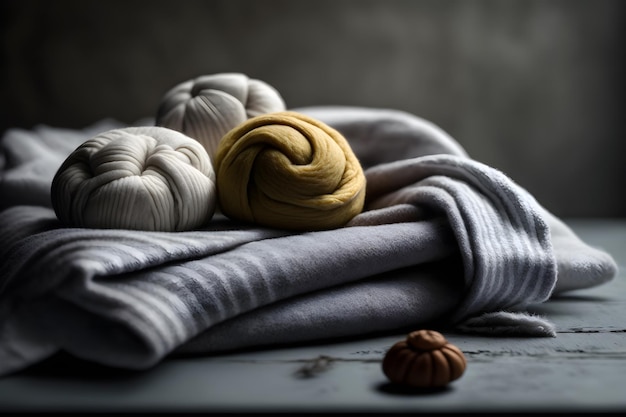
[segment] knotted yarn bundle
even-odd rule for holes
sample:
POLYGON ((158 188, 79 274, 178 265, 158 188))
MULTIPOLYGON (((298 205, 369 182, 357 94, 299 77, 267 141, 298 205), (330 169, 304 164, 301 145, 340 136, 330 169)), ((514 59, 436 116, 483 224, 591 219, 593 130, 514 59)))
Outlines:
POLYGON ((363 210, 366 181, 361 165, 346 139, 336 130, 318 120, 297 112, 286 111, 254 117, 228 132, 220 141, 214 161, 217 180, 218 200, 222 212, 230 218, 283 229, 298 230, 321 230, 341 227, 363 210))
POLYGON ((112 129, 99 134, 86 141, 72 152, 63 163, 54 176, 51 188, 51 202, 58 219, 67 225, 78 227, 159 231, 182 231, 194 229, 207 223, 213 216, 216 205, 215 173, 210 158, 201 144, 179 132, 162 127, 147 126, 112 129))
POLYGON ((202 76, 178 84, 167 92, 162 99, 158 109, 155 121, 156 125, 170 128, 181 132, 199 141, 213 159, 219 141, 225 133, 252 117, 268 113, 284 111, 286 107, 283 99, 276 89, 263 81, 250 78, 244 74, 238 73, 220 73, 202 76))

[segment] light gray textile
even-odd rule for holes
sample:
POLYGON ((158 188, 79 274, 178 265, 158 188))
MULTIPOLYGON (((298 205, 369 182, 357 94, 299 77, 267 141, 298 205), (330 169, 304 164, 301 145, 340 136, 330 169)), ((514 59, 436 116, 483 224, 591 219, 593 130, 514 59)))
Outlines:
POLYGON ((429 325, 457 326, 482 314, 515 309, 516 317, 500 320, 493 329, 481 322, 484 333, 505 334, 513 329, 537 337, 536 326, 523 326, 529 319, 522 309, 529 304, 544 301, 557 292, 586 288, 607 282, 617 273, 612 256, 581 241, 570 229, 503 173, 470 158, 452 138, 430 123, 407 113, 383 109, 321 107, 296 109, 333 126, 345 135, 366 169, 367 187, 366 210, 341 229, 306 233, 294 233, 236 223, 217 215, 206 229, 178 233, 62 228, 49 206, 49 185, 55 170, 77 145, 99 131, 120 125, 111 120, 80 132, 42 126, 32 131, 9 130, 0 143, 4 160, 0 188, 0 242, 0 375, 19 370, 60 350, 103 364, 136 369, 151 367, 172 353, 205 353, 245 347, 317 340, 429 325))
POLYGON ((513 336, 527 336, 531 335, 556 337, 556 329, 552 323, 542 317, 527 314, 523 312, 500 311, 485 313, 479 316, 471 318, 458 325, 458 329, 466 333, 473 333, 482 334, 495 332, 499 334, 513 336))

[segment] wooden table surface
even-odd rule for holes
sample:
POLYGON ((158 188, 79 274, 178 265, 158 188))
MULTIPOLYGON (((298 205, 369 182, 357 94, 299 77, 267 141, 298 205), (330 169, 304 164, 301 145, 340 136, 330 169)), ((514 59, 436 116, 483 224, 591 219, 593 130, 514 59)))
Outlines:
POLYGON ((468 362, 465 374, 442 390, 431 392, 408 391, 389 384, 381 369, 381 361, 387 349, 395 342, 405 337, 405 333, 388 336, 297 347, 265 350, 209 357, 168 359, 153 369, 145 372, 115 371, 84 363, 77 369, 69 365, 76 362, 60 359, 49 361, 23 372, 0 379, 0 412, 16 411, 35 412, 150 412, 173 413, 197 412, 212 413, 324 413, 328 412, 379 413, 574 412, 594 413, 626 411, 626 233, 626 220, 578 220, 567 221, 587 243, 603 248, 614 256, 621 269, 617 278, 604 286, 575 292, 533 307, 532 311, 546 316, 557 325, 557 338, 501 338, 446 334, 447 339, 463 351, 468 362))

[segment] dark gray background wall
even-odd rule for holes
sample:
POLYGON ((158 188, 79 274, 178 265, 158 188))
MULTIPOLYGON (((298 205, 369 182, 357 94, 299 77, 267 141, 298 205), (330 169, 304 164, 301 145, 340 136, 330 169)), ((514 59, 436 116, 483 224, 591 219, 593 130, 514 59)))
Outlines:
POLYGON ((312 105, 341 104, 401 109, 431 120, 455 137, 474 158, 504 171, 558 216, 626 216, 624 115, 625 105, 624 23, 626 2, 619 0, 183 0, 176 1, 2 0, 0 23, 1 40, 0 127, 31 127, 39 123, 78 128, 109 116, 130 123, 146 116, 153 116, 163 93, 175 84, 197 75, 236 71, 265 81, 279 89, 289 107, 312 105))

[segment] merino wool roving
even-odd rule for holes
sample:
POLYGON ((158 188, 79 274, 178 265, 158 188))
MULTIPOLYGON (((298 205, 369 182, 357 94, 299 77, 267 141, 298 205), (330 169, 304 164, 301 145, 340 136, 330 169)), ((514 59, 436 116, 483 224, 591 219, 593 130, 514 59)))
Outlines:
POLYGON ((254 117, 228 132, 219 143, 215 159, 219 205, 223 213, 231 218, 278 228, 294 230, 320 230, 341 227, 363 210, 366 180, 361 165, 347 141, 339 132, 320 121, 296 112, 286 111, 254 117))
POLYGON ((156 125, 170 128, 181 132, 199 141, 213 159, 219 141, 225 133, 250 118, 263 114, 282 111, 286 109, 284 101, 276 89, 261 80, 252 79, 242 73, 221 73, 201 76, 181 83, 174 87, 165 94, 158 109, 156 119, 156 125))
POLYGON ((77 227, 130 229, 154 231, 185 231, 204 225, 212 218, 216 205, 215 172, 206 150, 195 140, 179 132, 162 127, 149 126, 123 128, 106 131, 89 139, 72 152, 57 171, 52 181, 51 194, 52 205, 59 220, 68 225, 77 227))

